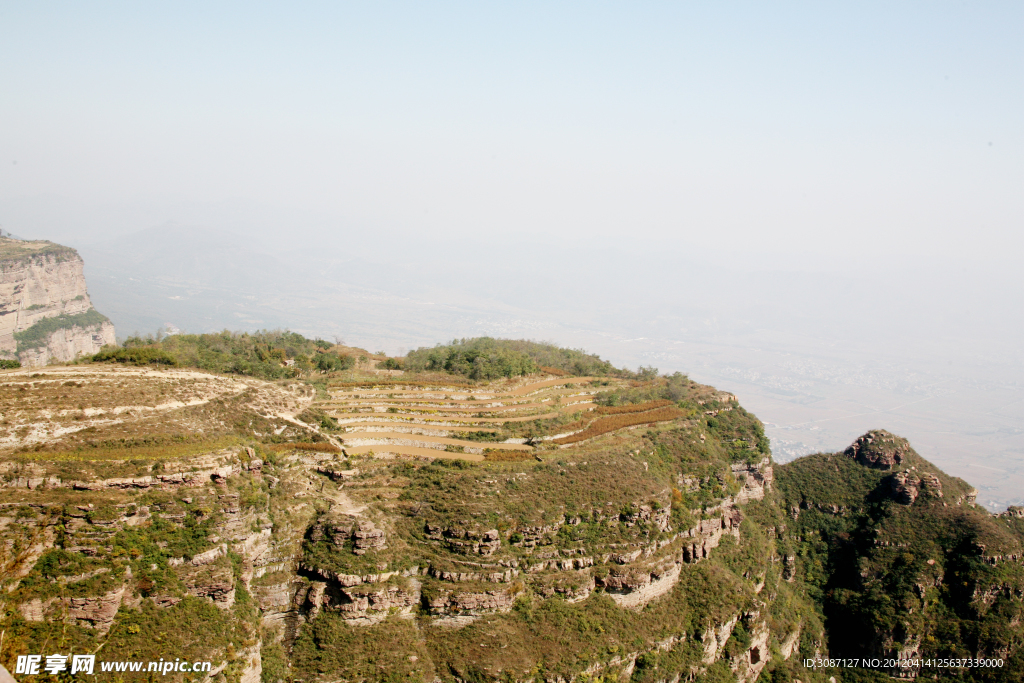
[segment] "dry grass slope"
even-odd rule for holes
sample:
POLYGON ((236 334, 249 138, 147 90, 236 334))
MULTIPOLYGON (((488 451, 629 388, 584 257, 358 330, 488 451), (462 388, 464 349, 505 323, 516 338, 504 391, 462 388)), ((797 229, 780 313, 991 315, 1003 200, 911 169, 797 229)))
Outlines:
POLYGON ((592 423, 584 430, 568 436, 554 439, 554 443, 565 445, 581 442, 610 432, 638 425, 662 422, 684 417, 686 413, 674 407, 663 407, 652 410, 641 412, 632 412, 600 418, 592 423))

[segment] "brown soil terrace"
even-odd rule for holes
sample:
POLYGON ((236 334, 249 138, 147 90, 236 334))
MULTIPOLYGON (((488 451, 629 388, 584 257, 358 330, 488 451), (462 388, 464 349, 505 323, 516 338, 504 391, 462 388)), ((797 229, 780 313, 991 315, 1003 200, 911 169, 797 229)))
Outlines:
POLYGON ((600 407, 593 402, 594 396, 608 387, 597 386, 593 377, 560 377, 533 381, 507 381, 469 390, 422 383, 395 384, 387 387, 345 388, 331 391, 329 399, 317 404, 347 429, 341 440, 348 454, 366 453, 483 459, 489 451, 499 460, 499 453, 519 452, 523 458, 535 449, 522 438, 490 441, 458 439, 451 432, 489 432, 487 425, 500 429, 501 425, 553 419, 567 414, 582 413, 583 419, 539 439, 563 447, 618 429, 680 417, 682 413, 664 401, 618 408, 600 407))

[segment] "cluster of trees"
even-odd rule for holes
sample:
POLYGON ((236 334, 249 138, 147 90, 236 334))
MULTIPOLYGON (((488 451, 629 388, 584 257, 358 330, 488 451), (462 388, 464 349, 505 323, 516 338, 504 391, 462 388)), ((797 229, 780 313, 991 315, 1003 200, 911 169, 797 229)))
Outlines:
POLYGON ((406 356, 405 369, 415 371, 442 371, 471 378, 484 380, 525 375, 538 371, 538 364, 524 352, 510 347, 505 341, 484 337, 482 338, 456 340, 447 345, 439 345, 433 348, 422 348, 411 352, 406 356))
POLYGON ((502 340, 485 337, 454 340, 446 345, 418 349, 407 354, 404 365, 406 370, 417 371, 442 371, 475 379, 492 379, 525 375, 540 371, 542 367, 556 369, 571 375, 594 375, 601 376, 626 374, 597 356, 580 350, 561 348, 554 345, 524 340, 502 340))
POLYGON ((94 362, 111 361, 138 365, 151 364, 192 367, 216 373, 248 375, 272 380, 295 376, 311 372, 332 372, 348 369, 356 363, 354 357, 329 352, 333 344, 321 339, 308 339, 300 334, 288 331, 275 330, 254 332, 224 332, 205 334, 183 334, 166 337, 143 336, 135 335, 125 340, 121 347, 107 347, 93 357, 94 362), (295 363, 286 365, 288 359, 295 363))

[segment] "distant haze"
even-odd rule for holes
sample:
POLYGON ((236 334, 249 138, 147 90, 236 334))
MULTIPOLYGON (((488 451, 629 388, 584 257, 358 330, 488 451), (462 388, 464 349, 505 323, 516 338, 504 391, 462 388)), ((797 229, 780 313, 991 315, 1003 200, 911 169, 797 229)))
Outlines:
POLYGON ((676 4, 305 3, 300 7, 231 3, 148 6, 2 2, 0 11, 0 227, 22 237, 49 239, 80 248, 95 303, 126 334, 171 324, 190 331, 284 327, 392 352, 466 335, 530 337, 585 347, 624 365, 651 364, 729 389, 766 422, 778 458, 842 447, 868 428, 884 427, 909 438, 924 456, 983 489, 979 500, 993 507, 1024 502, 1024 278, 1020 264, 1024 251, 1024 7, 1018 3, 676 4))

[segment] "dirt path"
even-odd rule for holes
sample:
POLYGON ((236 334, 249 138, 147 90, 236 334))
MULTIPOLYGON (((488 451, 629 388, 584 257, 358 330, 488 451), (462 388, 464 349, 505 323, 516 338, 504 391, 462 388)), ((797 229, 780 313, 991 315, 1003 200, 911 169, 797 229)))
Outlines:
MULTIPOLYGON (((440 413, 463 414, 470 415, 476 413, 499 413, 509 411, 514 411, 543 408, 547 408, 550 406, 539 403, 531 403, 520 406, 508 406, 488 407, 480 406, 472 408, 463 408, 407 405, 395 406, 388 406, 396 408, 400 407, 407 411, 420 411, 428 413, 440 413)), ((341 407, 350 409, 371 408, 379 408, 384 406, 377 405, 377 406, 366 404, 350 404, 341 407)))
POLYGON ((104 364, 78 366, 54 366, 0 373, 0 412, 6 420, 0 428, 0 450, 29 444, 55 442, 88 428, 98 439, 123 437, 126 432, 136 435, 169 431, 202 432, 216 418, 196 417, 204 414, 193 409, 247 395, 247 407, 260 416, 298 423, 294 416, 312 403, 316 392, 300 383, 284 386, 249 377, 215 375, 196 370, 155 370, 104 364))
POLYGON ((345 423, 345 427, 350 428, 384 427, 416 429, 439 431, 463 431, 468 432, 491 431, 493 429, 486 427, 451 425, 441 425, 425 424, 409 422, 400 422, 382 419, 376 422, 371 420, 345 423))
POLYGON ((403 418, 426 420, 443 425, 447 424, 455 427, 461 422, 473 424, 515 422, 530 421, 540 419, 548 419, 556 417, 561 413, 557 411, 527 416, 500 418, 479 418, 456 416, 449 418, 439 416, 432 419, 423 414, 415 413, 327 413, 340 421, 347 419, 355 419, 364 420, 371 416, 379 416, 386 419, 403 418))
MULTIPOLYGON (((331 392, 332 397, 378 395, 382 396, 404 394, 425 394, 472 395, 481 401, 492 400, 499 400, 523 396, 548 387, 567 384, 581 384, 602 379, 595 377, 566 377, 539 381, 526 384, 507 391, 470 391, 431 389, 426 388, 418 389, 355 389, 347 391, 331 392)), ((450 399, 453 401, 466 399, 450 399)))
POLYGON ((408 455, 432 458, 458 459, 478 462, 484 460, 483 455, 468 453, 452 453, 441 450, 411 446, 391 445, 377 445, 375 446, 361 446, 346 448, 346 452, 351 455, 363 455, 371 452, 377 455, 388 453, 399 455, 408 455))
POLYGON ((419 435, 395 432, 368 432, 363 431, 344 434, 343 440, 346 444, 362 440, 370 440, 389 439, 413 441, 476 448, 490 448, 508 450, 533 450, 532 447, 520 444, 512 444, 497 442, 482 442, 427 435, 419 435))

